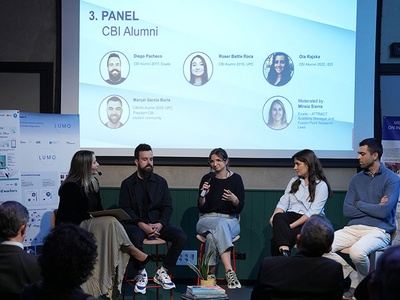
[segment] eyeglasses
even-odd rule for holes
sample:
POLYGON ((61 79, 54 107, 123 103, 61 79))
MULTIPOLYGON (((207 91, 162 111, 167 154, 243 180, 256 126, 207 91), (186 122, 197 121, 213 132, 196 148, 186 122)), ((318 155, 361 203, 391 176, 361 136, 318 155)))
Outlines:
POLYGON ((225 161, 225 159, 221 160, 223 159, 217 159, 215 160, 209 160, 209 164, 212 165, 210 164, 223 163, 221 162, 225 161))

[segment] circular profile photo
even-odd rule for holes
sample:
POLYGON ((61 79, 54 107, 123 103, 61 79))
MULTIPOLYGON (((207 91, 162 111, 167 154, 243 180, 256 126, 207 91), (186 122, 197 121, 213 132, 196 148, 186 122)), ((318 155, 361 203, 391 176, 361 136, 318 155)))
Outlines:
POLYGON ((101 76, 105 82, 111 85, 117 85, 125 81, 125 80, 129 75, 130 70, 130 66, 129 62, 127 58, 123 53, 117 51, 113 51, 105 54, 101 60, 99 68, 101 76))
POLYGON ((212 62, 208 55, 204 53, 200 52, 194 52, 187 57, 184 63, 183 69, 186 80, 191 84, 195 86, 201 86, 205 84, 210 80, 212 76, 213 68, 212 62))
POLYGON ((294 72, 294 65, 292 60, 286 53, 280 52, 274 52, 268 56, 263 65, 263 73, 265 78, 271 85, 276 86, 283 86, 289 82, 293 76, 294 72))
POLYGON ((281 130, 287 127, 291 123, 293 116, 293 108, 289 100, 281 96, 274 96, 267 100, 264 104, 262 113, 263 119, 266 125, 272 129, 277 130, 281 130))
POLYGON ((127 122, 129 118, 130 112, 129 106, 125 99, 120 96, 116 95, 111 95, 104 99, 100 104, 98 113, 101 121, 105 126, 112 129, 116 129, 122 127, 127 122))

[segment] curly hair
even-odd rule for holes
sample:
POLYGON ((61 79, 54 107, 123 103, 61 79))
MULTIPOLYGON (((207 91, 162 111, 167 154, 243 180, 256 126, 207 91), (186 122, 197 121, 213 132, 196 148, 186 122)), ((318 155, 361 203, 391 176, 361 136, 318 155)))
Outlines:
POLYGON ((42 275, 44 279, 44 283, 62 289, 69 289, 79 286, 86 281, 93 271, 97 255, 97 246, 93 234, 73 224, 60 224, 53 229, 45 239, 41 254, 38 259, 39 264, 42 269, 42 275))

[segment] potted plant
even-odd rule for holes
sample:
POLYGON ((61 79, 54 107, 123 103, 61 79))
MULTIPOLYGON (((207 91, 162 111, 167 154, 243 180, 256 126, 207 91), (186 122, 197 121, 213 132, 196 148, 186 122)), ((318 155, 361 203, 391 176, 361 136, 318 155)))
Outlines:
POLYGON ((199 256, 197 267, 196 266, 189 262, 187 263, 190 268, 199 276, 201 281, 201 285, 208 286, 213 286, 215 283, 213 278, 208 278, 209 268, 209 262, 210 258, 214 251, 210 251, 210 252, 204 255, 202 261, 199 256))

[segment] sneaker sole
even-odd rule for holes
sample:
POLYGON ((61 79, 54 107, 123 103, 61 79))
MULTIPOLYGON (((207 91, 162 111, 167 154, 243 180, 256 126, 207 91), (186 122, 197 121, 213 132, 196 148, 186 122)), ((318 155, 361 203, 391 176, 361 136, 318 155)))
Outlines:
POLYGON ((236 285, 232 287, 230 287, 228 286, 229 289, 236 289, 236 288, 240 289, 241 287, 241 285, 236 285))
POLYGON ((154 277, 153 281, 157 284, 160 285, 163 289, 168 290, 172 289, 176 287, 175 285, 171 286, 165 285, 154 277))
POLYGON ((135 285, 134 292, 137 293, 146 294, 146 288, 145 288, 142 290, 138 289, 135 285))

